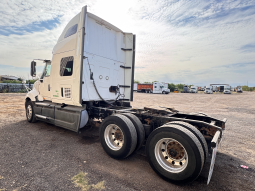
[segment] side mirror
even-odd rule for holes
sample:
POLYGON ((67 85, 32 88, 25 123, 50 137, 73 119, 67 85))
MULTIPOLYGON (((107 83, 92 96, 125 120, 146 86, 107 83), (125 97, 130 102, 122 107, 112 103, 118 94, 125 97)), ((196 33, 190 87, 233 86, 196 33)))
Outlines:
POLYGON ((31 73, 30 73, 32 77, 35 77, 36 75, 36 63, 37 62, 33 61, 31 63, 31 73))

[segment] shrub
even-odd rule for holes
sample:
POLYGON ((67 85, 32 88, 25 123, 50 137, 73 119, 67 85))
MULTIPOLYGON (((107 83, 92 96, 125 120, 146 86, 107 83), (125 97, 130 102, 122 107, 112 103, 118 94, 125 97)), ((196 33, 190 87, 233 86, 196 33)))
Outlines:
POLYGON ((14 80, 3 80, 3 83, 22 83, 22 81, 14 80))
POLYGON ((173 92, 175 88, 175 84, 171 83, 168 84, 168 90, 169 88, 171 92, 173 92))
POLYGON ((38 79, 33 79, 35 80, 26 80, 26 83, 28 84, 31 83, 29 84, 34 84, 38 79))
POLYGON ((242 86, 242 90, 245 91, 255 91, 255 87, 242 86))

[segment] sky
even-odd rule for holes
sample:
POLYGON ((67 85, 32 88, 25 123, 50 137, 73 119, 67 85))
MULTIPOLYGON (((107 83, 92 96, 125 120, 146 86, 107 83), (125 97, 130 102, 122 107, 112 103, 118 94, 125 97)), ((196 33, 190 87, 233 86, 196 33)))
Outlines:
POLYGON ((52 59, 52 50, 65 26, 74 16, 80 12, 83 6, 88 5, 88 11, 104 19, 124 31, 136 34, 136 58, 135 79, 141 82, 150 81, 156 81, 172 83, 180 83, 198 85, 207 85, 213 83, 227 83, 234 86, 243 85, 255 86, 255 0, 127 0, 56 0, 52 1, 26 0, 1 0, 0 7, 0 75, 12 75, 29 79, 30 63, 35 58, 52 59))

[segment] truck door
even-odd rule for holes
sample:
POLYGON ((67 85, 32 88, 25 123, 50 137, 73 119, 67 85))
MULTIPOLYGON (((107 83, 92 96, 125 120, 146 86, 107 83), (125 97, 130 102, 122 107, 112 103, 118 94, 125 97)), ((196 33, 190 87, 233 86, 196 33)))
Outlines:
POLYGON ((50 77, 51 67, 51 63, 49 62, 47 62, 45 66, 44 70, 40 79, 39 90, 40 95, 46 100, 51 100, 50 85, 50 77))

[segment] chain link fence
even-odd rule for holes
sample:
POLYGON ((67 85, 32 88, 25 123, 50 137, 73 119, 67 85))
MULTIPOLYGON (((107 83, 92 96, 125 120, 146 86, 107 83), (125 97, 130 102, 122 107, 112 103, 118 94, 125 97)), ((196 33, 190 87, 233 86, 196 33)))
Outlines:
MULTIPOLYGON (((13 93, 18 92, 23 93, 27 92, 27 91, 24 85, 23 84, 9 83, 0 83, 0 93, 13 93)), ((24 84, 31 89, 33 88, 33 84, 24 84)))

